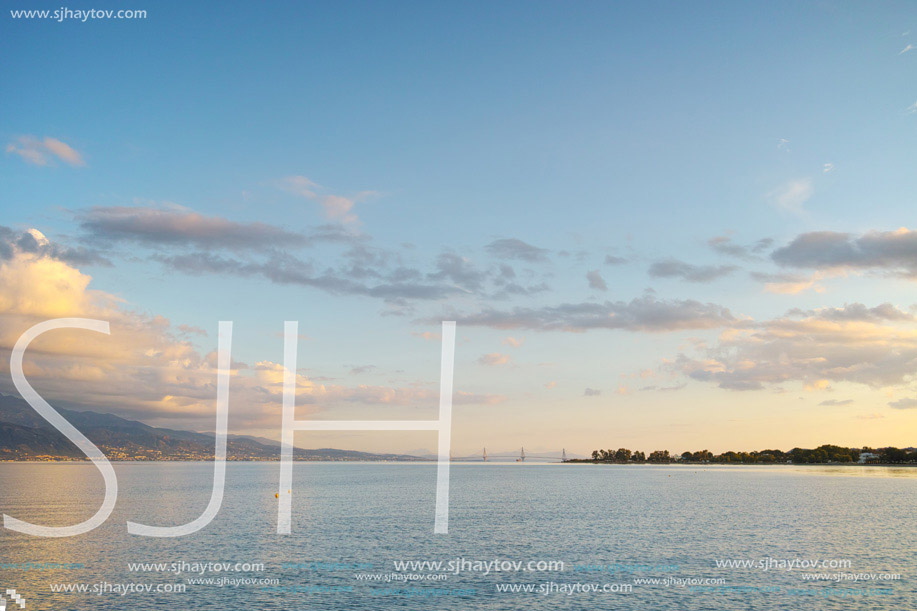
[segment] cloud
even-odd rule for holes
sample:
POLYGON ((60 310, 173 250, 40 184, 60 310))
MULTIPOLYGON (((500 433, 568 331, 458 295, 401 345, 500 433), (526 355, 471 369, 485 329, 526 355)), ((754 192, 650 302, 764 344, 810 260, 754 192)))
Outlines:
POLYGON ((479 364, 487 366, 498 366, 508 364, 512 358, 508 355, 497 353, 490 353, 482 356, 477 360, 479 364))
POLYGON ((829 162, 823 164, 823 173, 829 173, 834 170, 834 164, 829 162))
POLYGON ((457 287, 438 283, 417 282, 410 280, 418 276, 400 268, 386 272, 360 273, 361 279, 349 278, 352 268, 326 269, 319 273, 311 263, 299 259, 290 254, 274 253, 265 261, 245 261, 204 252, 195 252, 184 255, 158 256, 154 258, 172 269, 190 274, 228 274, 246 277, 261 277, 277 284, 305 286, 339 295, 358 295, 376 298, 395 304, 402 304, 411 300, 439 300, 464 291, 457 287))
POLYGON ((42 139, 29 135, 20 137, 6 146, 6 152, 18 155, 24 160, 32 165, 45 166, 52 165, 55 159, 62 161, 74 167, 86 166, 86 163, 81 154, 63 141, 49 137, 42 139))
POLYGON ((916 321, 914 315, 899 308, 887 302, 871 308, 861 303, 846 304, 842 307, 829 307, 810 310, 793 309, 787 313, 787 317, 797 317, 833 321, 895 322, 895 321, 908 322, 916 321))
POLYGON ((25 232, 18 233, 7 227, 0 226, 0 261, 12 258, 17 251, 38 255, 75 265, 93 265, 107 267, 111 267, 112 263, 98 251, 90 248, 64 246, 50 242, 38 229, 30 229, 25 232))
POLYGON ((738 321, 727 308, 709 303, 703 303, 693 300, 658 301, 654 296, 645 296, 628 302, 580 303, 566 303, 555 306, 531 307, 519 307, 504 311, 488 308, 475 314, 454 316, 462 325, 509 329, 515 328, 548 331, 582 332, 597 329, 622 329, 631 331, 662 332, 696 329, 710 329, 734 324, 738 321))
POLYGON ((791 180, 768 194, 768 197, 775 206, 783 210, 797 215, 804 212, 803 205, 810 199, 814 192, 814 187, 810 178, 802 178, 801 179, 791 180))
MULTIPOLYGON (((201 215, 183 207, 96 207, 76 214, 84 233, 83 239, 97 244, 134 243, 153 249, 150 258, 174 270, 193 275, 218 274, 265 279, 278 284, 307 286, 338 295, 361 295, 380 299, 403 308, 412 300, 437 300, 463 294, 500 299, 512 296, 529 296, 550 289, 544 282, 533 284, 522 283, 510 265, 502 264, 497 268, 480 269, 471 259, 452 252, 443 252, 436 258, 434 269, 427 272, 402 264, 402 252, 373 247, 371 237, 339 225, 323 225, 305 234, 258 222, 235 222, 221 217, 201 215), (290 251, 314 245, 317 241, 350 246, 347 250, 332 257, 330 264, 302 258, 290 251)), ((97 254, 89 251, 72 249, 60 254, 86 263, 97 254)), ((522 276, 531 280, 535 273, 526 269, 522 276)))
POLYGON ((511 259, 520 260, 532 263, 547 261, 549 252, 545 249, 537 247, 515 238, 507 238, 493 241, 485 247, 488 253, 495 257, 502 259, 511 259))
POLYGON ((310 242, 305 235, 260 222, 239 223, 220 217, 204 215, 184 209, 169 209, 145 207, 94 207, 76 214, 80 224, 91 240, 105 242, 131 242, 154 246, 168 245, 191 246, 210 249, 247 250, 264 250, 276 248, 305 246, 310 242))
POLYGON ((546 383, 545 382, 544 387, 549 390, 550 390, 556 387, 558 382, 554 381, 550 381, 546 383))
MULTIPOLYGON (((481 292, 488 275, 474 267, 469 260, 446 252, 437 260, 437 271, 425 275, 419 270, 402 266, 399 253, 372 247, 369 236, 334 226, 322 226, 308 235, 259 222, 234 222, 221 217, 207 216, 179 207, 97 207, 77 213, 86 240, 98 244, 130 243, 148 247, 154 251, 149 257, 173 270, 193 275, 218 274, 263 278, 277 284, 308 286, 334 294, 363 295, 402 305, 411 300, 441 299, 455 294, 481 292), (299 258, 290 251, 312 245, 318 241, 349 245, 349 249, 333 256, 334 267, 299 258)), ((91 251, 70 249, 59 254, 76 262, 99 258, 91 251)))
POLYGON ((907 108, 905 112, 908 114, 912 114, 917 113, 917 102, 914 103, 907 108))
POLYGON ((378 369, 378 367, 374 365, 363 365, 359 366, 353 366, 350 370, 350 375, 361 375, 378 369))
MULTIPOLYGON (((517 275, 514 269, 510 265, 504 264, 500 264, 496 273, 490 272, 491 281, 498 290, 491 296, 495 299, 504 299, 513 296, 528 296, 547 291, 549 288, 547 284, 543 282, 534 285, 524 286, 517 281, 517 275)), ((527 275, 531 277, 534 273, 527 269, 527 275)))
MULTIPOLYGON (((0 261, 0 353, 0 390, 13 393, 9 380, 9 353, 22 332, 35 324, 52 318, 77 317, 110 321, 111 336, 76 330, 57 330, 37 338, 26 355, 25 370, 27 377, 53 405, 118 414, 158 424, 176 425, 199 430, 212 429, 215 397, 215 354, 202 351, 186 338, 203 331, 184 325, 175 326, 164 317, 137 312, 115 296, 91 288, 92 278, 67 262, 49 256, 52 246, 38 231, 27 232, 40 248, 22 248, 14 241, 9 247, 12 253, 0 261)), ((357 403, 371 406, 409 408, 437 405, 438 395, 437 385, 402 387, 324 384, 301 374, 297 375, 297 401, 302 411, 313 412, 357 403)), ((280 417, 284 366, 268 360, 253 364, 233 362, 233 426, 237 431, 276 427, 280 417)), ((457 392, 456 403, 495 405, 505 398, 500 395, 457 392)), ((0 236, 9 237, 9 230, 0 229, 0 236)))
POLYGON ((818 379, 804 384, 804 390, 808 392, 812 392, 831 391, 832 389, 828 380, 822 379, 818 379))
POLYGON ((665 366, 697 380, 715 383, 722 388, 737 390, 753 390, 795 382, 814 388, 823 388, 830 382, 850 382, 877 388, 906 384, 917 370, 917 332, 912 317, 888 304, 870 308, 860 304, 850 304, 841 308, 826 308, 806 312, 794 310, 786 316, 740 328, 726 329, 715 346, 702 348, 696 356, 680 355, 665 366))
POLYGON ((752 279, 761 282, 765 284, 764 291, 777 294, 798 294, 811 288, 820 293, 823 288, 816 283, 826 275, 820 272, 808 276, 786 273, 767 273, 754 271, 749 274, 752 279))
POLYGON ((438 272, 428 275, 429 279, 440 280, 450 280, 457 286, 462 288, 469 292, 475 292, 481 289, 486 278, 486 274, 474 266, 470 259, 448 252, 440 254, 437 260, 438 272))
POLYGON ((81 154, 65 143, 54 138, 46 137, 43 142, 45 148, 56 157, 73 166, 84 166, 85 162, 82 157, 81 154))
MULTIPOLYGON (((205 337, 208 336, 207 331, 199 327, 194 326, 185 324, 180 324, 178 327, 178 331, 183 335, 197 335, 205 337)), ((282 337, 282 334, 279 335, 282 337)))
POLYGON ((625 264, 629 261, 624 258, 611 255, 606 255, 604 259, 604 265, 621 265, 625 264))
POLYGON ((898 54, 899 56, 911 51, 915 49, 915 46, 911 44, 907 44, 898 54))
POLYGON ((601 390, 589 388, 587 387, 584 391, 584 396, 588 397, 592 397, 599 396, 603 393, 601 390))
POLYGON ((728 236, 717 236, 708 240, 709 247, 718 253, 745 260, 752 260, 757 259, 756 255, 770 248, 773 243, 773 239, 767 238, 761 239, 749 246, 737 244, 728 236))
POLYGON ((805 233, 800 235, 787 245, 776 250, 771 255, 774 262, 783 267, 805 268, 823 270, 837 270, 842 269, 883 271, 913 279, 917 277, 917 232, 903 227, 894 231, 873 231, 860 235, 827 231, 805 233))
POLYGON ((720 253, 739 258, 748 258, 748 250, 743 246, 733 243, 730 237, 724 236, 718 236, 708 240, 708 245, 714 250, 720 253))
POLYGON ((586 276, 590 288, 596 290, 603 291, 607 291, 607 285, 599 270, 594 270, 587 272, 586 276))
POLYGON ((306 198, 313 199, 317 197, 316 191, 319 189, 319 185, 304 176, 288 176, 281 180, 279 184, 281 188, 289 192, 306 198))
MULTIPOLYGON (((318 406, 335 405, 340 406, 354 403, 375 406, 412 407, 432 406, 439 402, 439 389, 410 387, 405 388, 367 385, 345 386, 318 382, 298 373, 296 398, 298 405, 318 406)), ((284 368, 282 364, 271 361, 262 361, 253 365, 253 377, 257 382, 260 393, 269 397, 271 405, 278 405, 282 400, 283 390, 284 368)), ((455 393, 454 400, 455 404, 486 404, 490 405, 502 402, 506 398, 501 395, 475 393, 459 391, 455 393)), ((317 411, 314 406, 311 411, 317 411)))
POLYGON ((701 283, 707 283, 728 275, 739 268, 732 266, 698 266, 671 258, 666 260, 654 262, 648 270, 650 276, 658 278, 678 278, 688 282, 701 283))
POLYGON ((524 344, 525 340, 524 338, 517 338, 509 336, 502 340, 503 345, 508 345, 516 348, 520 347, 524 344))
POLYGON ((678 384, 667 386, 660 386, 656 385, 646 386, 642 387, 640 390, 645 392, 649 391, 658 392, 672 392, 681 390, 687 387, 687 383, 678 384))
POLYGON ((831 399, 825 400, 819 403, 820 406, 841 406, 848 405, 854 403, 854 401, 850 399, 842 400, 831 399))
POLYGON ((895 401, 889 402, 889 406, 895 409, 917 409, 917 398, 903 398, 895 401))
POLYGON ((323 208, 328 219, 337 220, 342 220, 345 222, 352 222, 358 218, 350 213, 355 204, 355 200, 337 195, 328 195, 319 198, 319 202, 323 208))
POLYGON ((35 340, 27 355, 26 374, 49 398, 95 410, 148 415, 153 412, 164 414, 184 407, 186 415, 212 413, 212 398, 205 404, 204 399, 213 383, 213 371, 188 342, 175 339, 167 319, 127 311, 114 296, 90 288, 91 277, 66 263, 43 254, 17 250, 13 257, 0 263, 0 283, 5 287, 0 302, 0 368, 8 374, 9 351, 22 332, 38 322, 54 318, 83 317, 110 321, 112 331, 110 336, 65 330, 49 333, 35 340))
POLYGON ((306 177, 297 175, 283 178, 277 184, 278 188, 293 194, 316 202, 322 207, 325 217, 330 220, 345 223, 354 223, 358 221, 358 217, 353 211, 354 205, 379 194, 374 191, 362 191, 351 197, 347 197, 337 194, 323 193, 323 188, 319 185, 306 177))
POLYGON ((367 242, 371 240, 370 236, 355 230, 350 226, 346 226, 331 223, 313 227, 310 231, 308 237, 311 242, 347 243, 352 244, 363 242, 367 242))

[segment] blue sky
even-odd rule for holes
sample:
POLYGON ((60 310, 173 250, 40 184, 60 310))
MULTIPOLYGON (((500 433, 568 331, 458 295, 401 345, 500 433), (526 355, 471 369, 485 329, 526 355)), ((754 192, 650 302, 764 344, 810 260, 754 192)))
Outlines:
MULTIPOLYGON (((208 427, 206 354, 215 348, 216 320, 236 321, 234 357, 243 363, 235 429, 271 435, 280 420, 269 382, 255 374, 280 361, 282 320, 300 320, 303 379, 321 388, 303 399, 317 417, 397 417, 435 405, 438 344, 421 338, 446 317, 460 321, 456 387, 469 395, 455 413, 458 448, 530 446, 586 452, 600 445, 724 450, 823 443, 912 445, 917 422, 910 365, 917 366, 913 313, 917 234, 892 232, 912 224, 917 50, 917 11, 912 4, 794 3, 302 3, 132 6, 99 2, 93 8, 146 8, 146 20, 55 21, 2 18, 1 222, 12 244, 29 228, 47 236, 44 250, 11 247, 4 273, 55 289, 55 273, 120 300, 106 311, 95 294, 61 292, 72 313, 113 312, 126 329, 150 328, 123 349, 132 353, 107 399, 76 373, 66 390, 50 375, 43 392, 77 406, 203 430, 208 427), (156 355, 139 349, 150 333, 165 347, 156 355), (165 359, 172 341, 185 359, 165 359), (39 265, 42 256, 63 267, 51 271, 39 265), (181 332, 182 324, 208 333, 181 332)), ((1 309, 9 336, 45 314, 24 287, 1 309)), ((332 440, 381 450, 430 447, 430 439, 376 438, 332 440)), ((58 354, 82 362, 97 356, 58 354)))

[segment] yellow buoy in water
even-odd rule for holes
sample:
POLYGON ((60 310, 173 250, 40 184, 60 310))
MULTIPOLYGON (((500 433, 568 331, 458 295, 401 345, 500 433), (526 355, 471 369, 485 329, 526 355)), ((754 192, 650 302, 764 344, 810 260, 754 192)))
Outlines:
POLYGON ((279 493, 275 493, 275 498, 279 498, 279 493))

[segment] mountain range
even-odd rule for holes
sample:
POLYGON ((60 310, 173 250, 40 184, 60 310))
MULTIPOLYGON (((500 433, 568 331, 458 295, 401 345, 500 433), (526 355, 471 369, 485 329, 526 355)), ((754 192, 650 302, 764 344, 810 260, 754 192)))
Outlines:
MULTIPOLYGON (((62 409, 56 410, 97 446, 112 460, 212 460, 214 449, 214 434, 154 427, 110 414, 62 409)), ((0 394, 0 461, 19 460, 85 460, 83 453, 21 398, 0 394)), ((278 460, 280 443, 269 439, 244 435, 227 435, 227 459, 232 460, 278 460)), ((315 449, 294 448, 294 460, 357 461, 419 461, 425 458, 398 454, 378 454, 329 448, 315 449)))

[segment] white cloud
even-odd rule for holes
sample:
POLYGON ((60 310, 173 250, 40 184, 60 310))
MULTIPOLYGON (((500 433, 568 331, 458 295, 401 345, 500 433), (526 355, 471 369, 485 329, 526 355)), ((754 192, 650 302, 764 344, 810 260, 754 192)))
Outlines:
POLYGON ((16 154, 28 163, 40 166, 53 165, 55 158, 73 166, 85 166, 86 164, 81 154, 63 141, 49 137, 42 139, 29 135, 19 137, 16 141, 7 144, 5 149, 7 153, 16 154))
POLYGON ((769 196, 774 205, 783 210, 798 215, 804 212, 803 205, 810 199, 814 192, 814 188, 811 179, 807 178, 803 178, 790 181, 771 192, 769 196))
POLYGON ((769 293, 780 294, 798 294, 811 289, 819 293, 824 292, 824 287, 819 284, 820 280, 837 275, 839 272, 826 273, 821 271, 817 271, 808 276, 783 273, 772 273, 750 272, 751 278, 764 283, 764 290, 769 293))
MULTIPOLYGON (((115 296, 92 288, 92 278, 67 262, 49 255, 54 246, 39 231, 28 231, 29 240, 5 232, 8 239, 0 244, 0 340, 0 392, 14 392, 9 382, 10 351, 22 333, 35 324, 53 318, 79 317, 110 321, 110 336, 77 330, 58 330, 35 339, 25 358, 25 373, 52 405, 121 415, 153 424, 200 430, 212 429, 214 408, 215 354, 203 351, 188 339, 191 334, 201 335, 204 331, 173 324, 162 316, 140 313, 115 296), (36 249, 33 242, 46 247, 36 249)), ((305 412, 339 408, 357 403, 384 408, 418 407, 435 403, 438 396, 435 383, 405 387, 331 384, 297 375, 297 400, 305 412)), ((275 426, 280 413, 283 390, 283 365, 267 360, 251 366, 233 361, 233 430, 258 430, 275 426)), ((496 404, 504 399, 501 395, 457 393, 456 403, 496 404)))
POLYGON ((665 364, 666 369, 678 371, 693 379, 715 383, 722 388, 736 390, 780 389, 786 383, 795 383, 810 391, 827 391, 831 385, 844 382, 860 384, 879 390, 908 385, 912 379, 917 356, 917 331, 913 315, 888 303, 871 308, 858 303, 836 308, 824 308, 810 311, 792 310, 783 317, 750 325, 743 329, 734 328, 723 331, 716 346, 699 348, 697 356, 689 357, 682 354, 665 364))
POLYGON ((378 194, 373 191, 362 191, 351 197, 347 197, 335 194, 321 193, 322 187, 305 176, 288 176, 279 181, 278 185, 281 189, 307 199, 317 202, 323 208, 324 214, 327 219, 345 223, 354 223, 359 220, 353 209, 356 204, 378 194))

